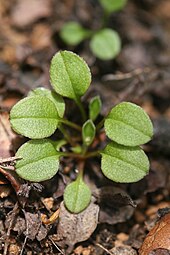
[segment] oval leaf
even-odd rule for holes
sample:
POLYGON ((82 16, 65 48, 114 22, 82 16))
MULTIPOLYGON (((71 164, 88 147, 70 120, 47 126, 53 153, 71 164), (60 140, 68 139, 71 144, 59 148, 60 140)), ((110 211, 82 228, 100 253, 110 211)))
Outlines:
POLYGON ((74 213, 78 213, 82 211, 87 207, 90 202, 91 198, 91 192, 89 188, 84 182, 81 177, 82 176, 78 176, 78 178, 73 182, 67 186, 64 192, 64 201, 66 206, 68 210, 74 213))
POLYGON ((89 33, 90 34, 88 30, 84 29, 79 23, 75 22, 68 22, 70 23, 66 23, 62 28, 60 32, 60 36, 64 42, 70 45, 72 45, 74 46, 78 44, 83 40, 88 37, 89 33))
POLYGON ((32 97, 28 97, 19 101, 12 109, 10 113, 10 120, 13 130, 17 132, 18 133, 30 138, 37 139, 48 137, 54 133, 56 129, 58 124, 59 118, 56 108, 53 102, 47 98, 43 96, 36 96, 32 97))
POLYGON ((143 151, 140 147, 128 147, 116 144, 117 143, 112 142, 111 143, 107 145, 103 152, 101 153, 102 157, 101 167, 103 173, 107 178, 112 180, 112 181, 125 183, 136 182, 141 179, 148 173, 149 169, 149 162, 147 157, 143 151))
POLYGON ((82 131, 83 143, 88 146, 93 142, 95 135, 96 130, 95 126, 92 121, 93 120, 87 120, 84 124, 82 128, 82 131))
POLYGON ((16 166, 16 171, 19 176, 24 179, 27 180, 35 182, 39 182, 47 180, 51 178, 57 173, 59 165, 59 156, 53 145, 49 140, 45 139, 41 140, 32 140, 26 143, 20 147, 16 154, 17 157, 21 157, 22 159, 17 161, 16 166))
POLYGON ((30 91, 28 96, 37 96, 35 95, 45 96, 49 99, 55 104, 58 114, 60 117, 61 118, 63 117, 65 110, 65 104, 63 98, 59 95, 54 92, 55 91, 51 91, 48 89, 46 89, 42 87, 38 88, 37 88, 32 91, 30 91))
POLYGON ((99 114, 101 110, 101 106, 102 106, 101 100, 99 96, 95 96, 97 97, 92 98, 89 105, 89 116, 92 121, 95 121, 99 114))
POLYGON ((123 9, 127 2, 127 0, 100 0, 100 2, 102 6, 105 10, 106 12, 110 13, 115 11, 119 11, 119 10, 123 9))
POLYGON ((112 30, 113 29, 103 29, 96 33, 92 38, 90 43, 90 47, 94 55, 99 58, 103 60, 109 60, 114 58, 120 53, 121 47, 121 43, 120 38, 117 32, 112 30))
POLYGON ((61 95, 75 100, 76 101, 80 96, 84 95, 90 84, 91 80, 91 74, 89 68, 83 59, 81 58, 77 55, 72 52, 66 51, 59 51, 53 58, 51 62, 50 73, 51 84, 56 92, 61 95))
POLYGON ((149 141, 151 138, 153 134, 153 126, 149 117, 143 109, 135 104, 133 104, 128 102, 124 102, 117 105, 117 106, 113 108, 107 117, 104 124, 106 133, 108 137, 119 144, 125 145, 128 146, 135 146, 143 144, 149 141))

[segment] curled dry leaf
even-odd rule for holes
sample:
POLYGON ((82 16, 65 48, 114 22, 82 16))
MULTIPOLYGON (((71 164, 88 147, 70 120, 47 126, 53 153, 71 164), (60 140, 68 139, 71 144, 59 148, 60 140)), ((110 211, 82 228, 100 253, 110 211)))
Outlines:
POLYGON ((170 242, 169 238, 170 228, 170 213, 168 213, 163 216, 151 230, 146 237, 139 251, 139 255, 147 255, 154 251, 155 250, 160 248, 170 250, 170 242))
POLYGON ((63 239, 68 246, 72 248, 73 248, 74 244, 87 240, 91 235, 94 231, 97 226, 98 220, 99 206, 94 204, 91 202, 90 204, 85 210, 78 214, 74 214, 69 212, 65 207, 63 201, 60 206, 60 210, 59 223, 57 231, 57 233, 61 240, 63 239))

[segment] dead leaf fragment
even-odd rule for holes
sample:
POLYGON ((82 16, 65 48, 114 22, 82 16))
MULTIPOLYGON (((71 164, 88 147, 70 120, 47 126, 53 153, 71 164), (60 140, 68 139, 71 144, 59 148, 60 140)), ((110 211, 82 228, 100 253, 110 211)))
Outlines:
POLYGON ((29 25, 41 18, 45 18, 50 16, 51 14, 52 9, 51 8, 51 1, 41 0, 18 0, 13 10, 11 18, 14 25, 18 27, 28 26, 29 25))
POLYGON ((156 249, 161 248, 170 250, 170 241, 169 237, 170 231, 170 213, 167 213, 167 214, 163 216, 151 230, 146 237, 139 251, 139 255, 147 255, 149 254, 156 249))
POLYGON ((66 244, 72 247, 77 243, 80 242, 87 240, 91 235, 93 233, 97 226, 98 220, 99 206, 95 204, 94 205, 92 201, 90 204, 85 210, 78 214, 74 214, 69 212, 65 207, 63 201, 60 206, 60 210, 59 223, 57 231, 57 234, 64 240, 66 244))
POLYGON ((5 112, 0 114, 0 156, 1 158, 10 157, 10 148, 12 139, 16 136, 12 131, 10 126, 9 117, 8 113, 5 112))
POLYGON ((110 250, 110 254, 115 255, 137 255, 137 253, 134 249, 129 246, 118 246, 120 247, 115 247, 110 250))

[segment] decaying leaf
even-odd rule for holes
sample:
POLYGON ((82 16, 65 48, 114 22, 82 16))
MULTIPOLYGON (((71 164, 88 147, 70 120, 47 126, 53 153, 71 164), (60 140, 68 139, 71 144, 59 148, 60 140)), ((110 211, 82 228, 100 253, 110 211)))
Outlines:
POLYGON ((123 246, 115 247, 109 251, 112 252, 109 254, 116 255, 137 255, 137 253, 134 249, 129 246, 125 246, 127 245, 123 246))
POLYGON ((1 113, 0 116, 0 148, 0 156, 1 158, 5 157, 9 157, 11 156, 10 153, 11 140, 16 136, 12 131, 10 126, 9 117, 8 113, 1 113))
POLYGON ((142 255, 147 255, 154 251, 155 250, 161 248, 170 250, 170 242, 169 238, 170 228, 170 213, 168 213, 164 215, 151 230, 146 237, 139 251, 139 254, 142 255))
POLYGON ((95 192, 99 203, 100 205, 99 222, 101 223, 116 224, 120 222, 124 222, 125 221, 131 217, 134 211, 134 207, 137 205, 135 203, 127 193, 123 190, 119 188, 112 186, 103 186, 95 192))
POLYGON ((24 233, 26 237, 32 240, 34 240, 36 237, 39 241, 45 238, 47 234, 47 231, 44 226, 42 226, 40 215, 41 214, 34 214, 27 212, 25 212, 26 225, 26 229, 24 233))
POLYGON ((98 220, 99 206, 94 204, 92 201, 89 206, 82 212, 78 214, 73 214, 68 211, 65 207, 63 201, 60 206, 60 210, 59 223, 57 231, 57 233, 64 241, 68 246, 73 247, 76 243, 84 241, 88 239, 94 231, 97 226, 98 220))

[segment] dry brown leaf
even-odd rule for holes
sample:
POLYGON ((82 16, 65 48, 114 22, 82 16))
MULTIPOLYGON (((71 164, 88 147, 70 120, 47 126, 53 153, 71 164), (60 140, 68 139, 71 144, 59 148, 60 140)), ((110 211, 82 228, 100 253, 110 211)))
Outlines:
POLYGON ((12 132, 10 125, 9 118, 9 117, 8 113, 0 113, 0 156, 1 158, 10 157, 10 150, 12 138, 13 140, 16 135, 12 132))
POLYGON ((14 8, 11 16, 13 24, 18 27, 22 27, 27 26, 38 20, 40 18, 50 17, 52 9, 51 8, 51 1, 41 0, 18 0, 14 8))
POLYGON ((91 235, 93 233, 97 226, 98 220, 99 206, 91 202, 89 206, 82 212, 78 214, 74 214, 69 212, 65 207, 63 201, 60 206, 60 210, 59 223, 57 231, 57 234, 60 236, 61 240, 63 239, 65 243, 69 246, 73 247, 76 243, 87 240, 91 235))
POLYGON ((170 234, 170 213, 168 213, 164 215, 151 230, 146 237, 139 251, 139 255, 147 255, 151 253, 153 251, 160 248, 166 249, 170 250, 170 242, 169 238, 170 234))
POLYGON ((115 247, 109 251, 112 252, 109 254, 116 255, 137 255, 137 253, 134 249, 129 246, 128 246, 124 245, 126 246, 115 247))

